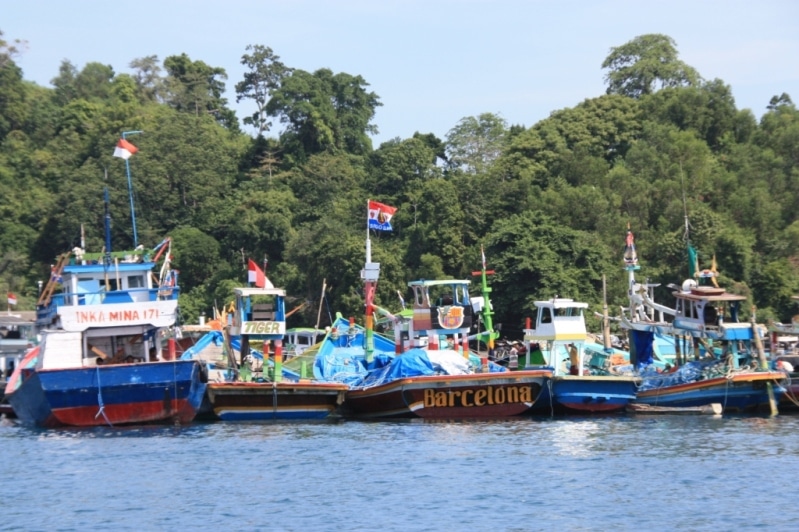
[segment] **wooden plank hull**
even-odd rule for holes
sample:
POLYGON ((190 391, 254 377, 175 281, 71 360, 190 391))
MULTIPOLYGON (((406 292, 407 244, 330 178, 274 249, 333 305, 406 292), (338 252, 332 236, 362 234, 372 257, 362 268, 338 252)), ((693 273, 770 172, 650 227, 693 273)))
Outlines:
POLYGON ((771 383, 775 401, 779 402, 786 389, 780 385, 785 378, 785 373, 771 371, 751 372, 733 374, 728 377, 719 377, 647 390, 639 390, 635 402, 653 406, 676 407, 694 407, 720 402, 725 412, 753 412, 769 410, 768 384, 771 383))
POLYGON ((276 421, 323 420, 335 415, 337 409, 342 402, 348 386, 340 383, 252 382, 233 382, 229 383, 210 383, 207 388, 207 395, 215 416, 223 421, 276 421))
POLYGON ((527 413, 535 402, 551 373, 549 369, 509 372, 485 373, 459 375, 437 375, 402 378, 388 383, 368 388, 354 389, 347 392, 343 409, 344 415, 359 418, 409 418, 444 419, 497 418, 519 416, 527 413))
POLYGON ((561 375, 552 377, 542 392, 533 409, 534 414, 568 413, 593 414, 621 412, 636 398, 638 379, 634 377, 622 376, 561 375))
POLYGON ((25 423, 46 427, 72 426, 78 427, 164 423, 190 423, 195 417, 201 404, 205 389, 204 377, 200 363, 192 360, 186 360, 47 370, 23 370, 21 385, 8 398, 18 418, 25 423))

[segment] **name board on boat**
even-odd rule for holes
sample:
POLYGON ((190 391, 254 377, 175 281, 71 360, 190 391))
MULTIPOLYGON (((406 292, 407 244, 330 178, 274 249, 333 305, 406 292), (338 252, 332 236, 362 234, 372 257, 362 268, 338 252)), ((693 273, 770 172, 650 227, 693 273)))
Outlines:
POLYGON ((286 330, 284 321, 246 321, 242 323, 241 330, 241 334, 256 335, 284 335, 286 330))
POLYGON ((437 389, 424 389, 424 408, 441 407, 478 407, 516 403, 532 403, 534 399, 531 386, 489 386, 482 388, 444 391, 437 389))
POLYGON ((166 301, 144 302, 127 304, 59 306, 58 313, 63 329, 72 332, 84 331, 89 328, 122 326, 149 325, 157 327, 167 327, 175 323, 177 300, 166 301))

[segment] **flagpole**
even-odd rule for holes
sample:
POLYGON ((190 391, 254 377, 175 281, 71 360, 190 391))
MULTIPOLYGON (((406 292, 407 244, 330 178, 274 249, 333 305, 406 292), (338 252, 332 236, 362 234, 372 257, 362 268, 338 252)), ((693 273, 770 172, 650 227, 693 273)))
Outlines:
MULTIPOLYGON (((129 158, 126 158, 125 161, 127 178, 129 193, 129 197, 131 212, 133 230, 134 248, 138 247, 137 229, 136 224, 134 204, 131 178, 129 162, 129 158)), ((126 135, 140 134, 144 131, 135 130, 133 131, 122 132, 122 139, 126 139, 126 135)))
POLYGON ((374 295, 379 274, 379 264, 373 265, 371 259, 371 245, 369 231, 369 214, 370 200, 367 199, 366 249, 366 260, 365 267, 361 274, 362 279, 364 280, 365 314, 364 320, 365 334, 365 353, 367 362, 371 362, 373 357, 374 345, 372 315, 374 311, 373 304, 374 295))
POLYGON ((370 201, 371 200, 367 199, 367 212, 366 235, 366 263, 371 263, 371 247, 369 229, 369 209, 370 201))

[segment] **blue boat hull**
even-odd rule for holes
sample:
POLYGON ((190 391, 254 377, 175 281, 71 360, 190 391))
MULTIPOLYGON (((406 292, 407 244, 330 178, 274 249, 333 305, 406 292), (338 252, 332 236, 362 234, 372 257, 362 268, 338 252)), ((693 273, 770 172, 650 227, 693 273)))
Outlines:
POLYGON ((741 373, 731 377, 721 377, 638 391, 636 402, 652 406, 669 407, 696 407, 716 403, 721 404, 725 412, 748 412, 769 411, 771 398, 769 392, 769 386, 775 402, 779 402, 786 390, 780 383, 786 375, 778 372, 741 373))
POLYGON ((21 421, 43 427, 147 424, 168 422, 189 423, 194 419, 201 405, 206 388, 204 372, 200 362, 192 360, 170 361, 77 368, 41 370, 23 370, 21 386, 8 398, 15 413, 21 421))
POLYGON ((620 412, 636 399, 637 381, 634 377, 596 376, 587 375, 583 376, 561 375, 552 377, 546 384, 532 410, 533 414, 572 413, 579 413, 590 414, 620 412))

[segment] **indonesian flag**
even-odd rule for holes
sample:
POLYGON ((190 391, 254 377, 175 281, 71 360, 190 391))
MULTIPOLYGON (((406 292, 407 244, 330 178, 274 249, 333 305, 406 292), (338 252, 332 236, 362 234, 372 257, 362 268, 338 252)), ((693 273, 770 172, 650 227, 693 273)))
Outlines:
POLYGON ((17 304, 17 299, 16 295, 10 292, 7 293, 8 301, 8 305, 11 306, 16 306, 17 304))
POLYGON ((132 144, 123 138, 124 139, 120 139, 115 148, 113 156, 122 158, 126 160, 130 158, 134 154, 139 150, 132 144))
POLYGON ((252 259, 248 259, 248 282, 254 284, 258 288, 275 288, 268 279, 263 271, 252 259))
POLYGON ((390 221, 397 209, 375 201, 368 201, 368 227, 371 229, 386 231, 391 231, 392 229, 390 221))

